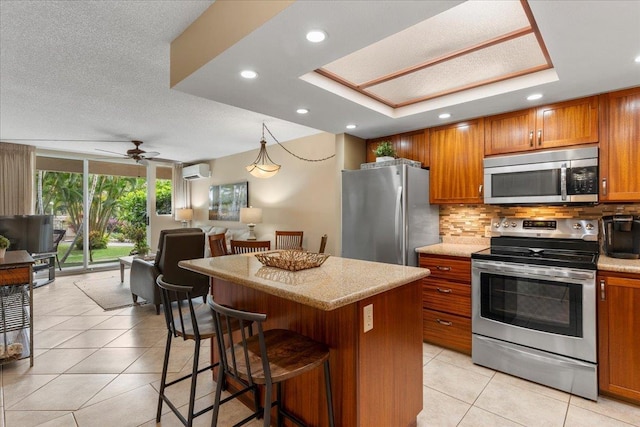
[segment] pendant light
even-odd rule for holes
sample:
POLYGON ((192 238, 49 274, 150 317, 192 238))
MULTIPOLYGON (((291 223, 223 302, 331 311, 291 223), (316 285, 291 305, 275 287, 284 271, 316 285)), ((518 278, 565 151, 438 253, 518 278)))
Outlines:
POLYGON ((259 178, 270 178, 277 174, 281 167, 281 165, 275 164, 268 154, 266 148, 266 141, 264 135, 265 125, 263 122, 262 133, 262 137, 260 141, 261 146, 257 158, 250 165, 246 166, 246 170, 253 176, 259 178))

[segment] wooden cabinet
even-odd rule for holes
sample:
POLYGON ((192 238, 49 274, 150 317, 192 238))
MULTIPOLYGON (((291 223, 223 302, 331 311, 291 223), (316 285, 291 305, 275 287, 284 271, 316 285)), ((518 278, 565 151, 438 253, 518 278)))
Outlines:
POLYGON ((640 275, 636 275, 608 272, 598 272, 598 320, 599 342, 599 389, 603 393, 640 403, 640 341, 639 337, 640 325, 640 275))
POLYGON ((485 155, 491 155, 545 149, 598 142, 598 96, 585 98, 553 104, 541 107, 518 111, 485 118, 485 155))
POLYGON ((430 202, 434 204, 470 203, 483 203, 483 156, 484 122, 483 118, 465 122, 430 129, 429 137, 430 153, 430 202))
POLYGON ((431 275, 422 279, 423 289, 423 337, 424 341, 470 354, 471 348, 471 260, 466 258, 420 254, 420 267, 427 268, 431 271, 431 275))
POLYGON ((399 158, 404 158, 421 162, 423 168, 429 167, 429 157, 428 134, 428 130, 422 130, 387 136, 374 139, 368 140, 366 145, 367 149, 366 158, 366 162, 376 162, 376 157, 373 151, 381 141, 389 141, 393 146, 399 158))
POLYGON ((601 99, 602 112, 600 154, 600 177, 601 181, 600 200, 607 202, 627 202, 640 200, 640 174, 637 169, 640 164, 640 87, 616 92, 603 95, 601 99))

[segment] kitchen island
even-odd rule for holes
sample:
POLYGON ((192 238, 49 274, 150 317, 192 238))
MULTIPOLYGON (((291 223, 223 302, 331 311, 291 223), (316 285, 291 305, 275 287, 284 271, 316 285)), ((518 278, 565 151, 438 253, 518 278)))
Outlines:
MULTIPOLYGON (((252 255, 232 255, 179 262, 181 267, 212 277, 212 293, 216 301, 240 309, 268 314, 266 327, 294 330, 329 345, 336 426, 415 426, 417 414, 422 410, 422 289, 420 279, 430 274, 427 269, 377 263, 330 256, 321 267, 295 272, 264 266, 252 255), (364 309, 373 306, 373 328, 365 332, 364 309)), ((327 425, 322 369, 318 369, 286 382, 283 387, 284 405, 311 425, 327 425)))

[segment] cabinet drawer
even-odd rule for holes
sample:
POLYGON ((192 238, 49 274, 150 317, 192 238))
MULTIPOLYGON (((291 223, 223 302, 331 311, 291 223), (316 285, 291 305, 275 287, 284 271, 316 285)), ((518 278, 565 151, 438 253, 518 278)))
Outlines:
POLYGON ((28 266, 26 267, 20 267, 1 269, 0 272, 0 286, 9 285, 22 285, 30 283, 30 270, 28 266))
POLYGON ((451 314, 425 309, 423 312, 423 337, 424 341, 463 352, 469 354, 471 353, 471 319, 451 314))
POLYGON ((471 279, 471 264, 470 259, 464 258, 429 256, 425 256, 421 255, 419 262, 421 267, 430 269, 431 275, 428 277, 437 278, 442 278, 452 280, 456 280, 470 283, 471 279))
POLYGON ((423 306, 429 309, 470 317, 471 315, 471 290, 469 285, 426 278, 423 281, 423 306))

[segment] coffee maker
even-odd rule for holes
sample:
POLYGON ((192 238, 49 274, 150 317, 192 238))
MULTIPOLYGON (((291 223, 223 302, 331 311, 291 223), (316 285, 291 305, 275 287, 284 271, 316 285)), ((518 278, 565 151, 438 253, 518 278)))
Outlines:
POLYGON ((603 235, 603 248, 606 255, 616 258, 635 259, 640 258, 640 216, 624 215, 612 215, 610 216, 603 216, 602 221, 603 235))

